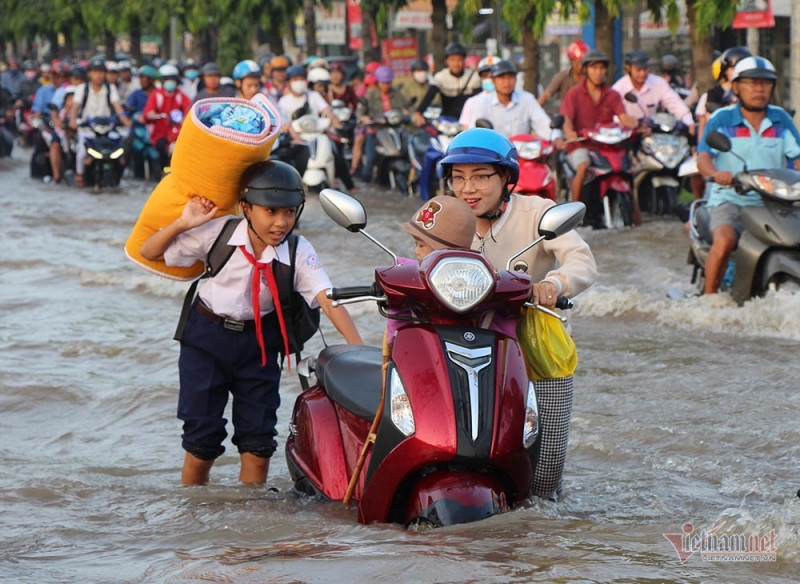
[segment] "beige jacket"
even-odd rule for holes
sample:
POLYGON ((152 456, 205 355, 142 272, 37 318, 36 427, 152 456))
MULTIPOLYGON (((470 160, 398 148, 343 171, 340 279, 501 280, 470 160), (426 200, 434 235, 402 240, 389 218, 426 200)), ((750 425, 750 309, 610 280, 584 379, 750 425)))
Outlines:
MULTIPOLYGON (((572 231, 550 241, 544 240, 514 260, 510 268, 522 269, 531 275, 533 284, 543 280, 552 281, 559 289, 558 295, 574 297, 592 285, 596 281, 597 269, 593 255, 588 245, 576 232, 572 231)), ((498 269, 505 269, 508 259, 537 238, 539 221, 546 210, 555 204, 550 200, 534 196, 512 196, 502 216, 492 224, 491 230, 482 240, 476 235, 471 248, 478 250, 498 269)))

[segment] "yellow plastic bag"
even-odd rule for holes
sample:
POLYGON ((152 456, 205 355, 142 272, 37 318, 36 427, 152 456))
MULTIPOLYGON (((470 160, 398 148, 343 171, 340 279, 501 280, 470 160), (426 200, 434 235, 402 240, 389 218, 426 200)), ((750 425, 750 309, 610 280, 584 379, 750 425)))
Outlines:
POLYGON ((576 346, 572 338, 560 320, 532 308, 523 308, 521 315, 517 322, 517 337, 526 360, 530 375, 537 381, 544 379, 554 379, 572 376, 578 364, 578 359, 576 346))

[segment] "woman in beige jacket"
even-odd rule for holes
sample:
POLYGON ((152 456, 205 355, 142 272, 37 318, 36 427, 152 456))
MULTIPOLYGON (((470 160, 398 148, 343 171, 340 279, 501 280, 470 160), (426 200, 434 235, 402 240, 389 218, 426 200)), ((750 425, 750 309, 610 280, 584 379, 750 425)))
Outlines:
MULTIPOLYGON (((508 259, 538 237, 538 226, 543 213, 555 203, 547 199, 510 194, 520 175, 517 151, 508 139, 493 130, 474 128, 461 133, 453 140, 441 162, 448 187, 471 207, 476 217, 476 232, 472 247, 479 251, 498 269, 505 269, 508 259)), ((594 258, 586 242, 574 231, 550 241, 543 241, 515 259, 510 268, 528 273, 532 279, 532 302, 553 309, 559 296, 574 297, 594 283, 597 272, 594 258)), ((566 453, 573 398, 573 376, 564 378, 543 380, 535 383, 540 415, 540 437, 535 448, 536 465, 534 477, 533 495, 556 500, 561 492, 561 480, 566 453)))

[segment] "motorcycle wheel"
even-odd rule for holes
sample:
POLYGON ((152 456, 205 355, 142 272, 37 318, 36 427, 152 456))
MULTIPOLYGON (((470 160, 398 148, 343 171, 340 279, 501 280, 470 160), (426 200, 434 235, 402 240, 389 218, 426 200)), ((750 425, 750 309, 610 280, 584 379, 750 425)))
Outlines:
POLYGON ((606 227, 610 229, 615 228, 633 226, 632 209, 632 201, 629 193, 623 193, 612 190, 608 190, 603 200, 603 204, 606 227))

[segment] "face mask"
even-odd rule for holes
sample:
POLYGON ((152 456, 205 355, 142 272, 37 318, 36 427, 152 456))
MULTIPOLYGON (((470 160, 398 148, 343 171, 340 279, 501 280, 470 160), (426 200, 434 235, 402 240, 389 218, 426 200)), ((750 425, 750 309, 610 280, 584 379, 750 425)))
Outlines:
POLYGON ((185 78, 193 81, 194 80, 198 78, 199 74, 200 73, 196 70, 187 70, 184 75, 185 78))
POLYGON ((289 83, 290 89, 293 93, 298 94, 302 94, 306 93, 307 89, 307 82, 304 80, 294 80, 289 83))
POLYGON ((163 83, 163 87, 165 91, 170 92, 174 92, 177 88, 177 81, 175 80, 165 80, 163 83))
POLYGON ((423 71, 417 71, 413 72, 413 74, 414 79, 419 83, 424 83, 427 81, 428 77, 427 72, 423 71))
POLYGON ((493 81, 490 79, 486 79, 482 81, 482 89, 487 92, 493 92, 495 91, 495 87, 493 81))
POLYGON ((24 74, 25 78, 29 80, 33 80, 37 77, 36 71, 25 71, 24 74))

